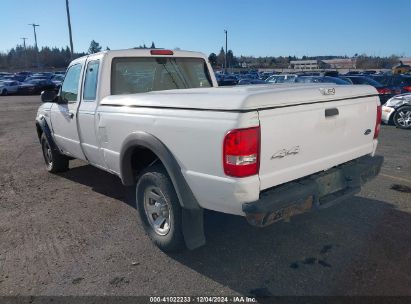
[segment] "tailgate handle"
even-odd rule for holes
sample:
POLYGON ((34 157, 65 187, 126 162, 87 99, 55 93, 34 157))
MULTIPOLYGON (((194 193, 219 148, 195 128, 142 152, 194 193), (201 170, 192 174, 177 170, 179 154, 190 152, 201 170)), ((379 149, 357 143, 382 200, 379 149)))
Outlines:
POLYGON ((331 108, 329 109, 325 109, 325 117, 329 117, 339 115, 339 112, 337 108, 331 108))

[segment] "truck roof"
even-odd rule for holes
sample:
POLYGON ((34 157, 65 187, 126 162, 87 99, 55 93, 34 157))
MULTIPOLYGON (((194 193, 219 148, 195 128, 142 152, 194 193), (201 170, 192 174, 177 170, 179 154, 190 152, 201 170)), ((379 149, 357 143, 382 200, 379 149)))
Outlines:
POLYGON ((190 57, 203 58, 206 60, 208 60, 205 54, 198 52, 189 51, 183 50, 169 50, 174 54, 170 55, 159 55, 151 54, 152 51, 163 51, 166 49, 124 49, 122 50, 108 50, 88 55, 75 59, 74 61, 85 59, 85 58, 103 55, 105 57, 107 56, 112 58, 115 57, 162 57, 166 56, 179 57, 190 57))

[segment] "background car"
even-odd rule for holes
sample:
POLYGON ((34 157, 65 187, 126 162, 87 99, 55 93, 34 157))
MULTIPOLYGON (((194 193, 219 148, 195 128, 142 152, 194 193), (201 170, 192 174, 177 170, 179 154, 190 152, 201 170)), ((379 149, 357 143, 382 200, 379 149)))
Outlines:
POLYGON ((33 79, 28 81, 27 81, 24 83, 33 85, 34 87, 33 93, 35 94, 39 94, 43 91, 50 90, 56 90, 56 86, 55 85, 51 80, 45 79, 33 79))
POLYGON ((341 79, 350 81, 354 84, 361 85, 370 85, 376 88, 379 94, 380 102, 382 104, 383 104, 389 99, 395 95, 393 91, 391 90, 389 86, 384 85, 373 79, 369 77, 356 75, 357 76, 353 76, 349 75, 347 76, 340 76, 341 79))
POLYGON ((393 93, 397 95, 398 94, 407 93, 411 92, 411 75, 370 75, 371 78, 390 88, 390 89, 394 91, 393 93))
POLYGON ((260 74, 260 78, 261 80, 265 80, 269 77, 273 75, 273 73, 271 72, 264 72, 260 74))
POLYGON ((350 82, 336 77, 326 76, 299 76, 295 78, 295 82, 298 83, 332 83, 340 85, 347 85, 351 84, 350 82))
POLYGON ((20 95, 31 95, 35 93, 35 89, 36 89, 35 85, 32 84, 27 82, 20 82, 18 86, 18 92, 16 92, 20 95))
POLYGON ((65 76, 60 74, 56 75, 55 74, 51 80, 55 85, 57 90, 58 89, 60 88, 65 76))
POLYGON ((24 82, 26 78, 30 76, 31 74, 32 76, 32 73, 28 71, 21 71, 23 72, 18 72, 14 74, 15 78, 15 80, 18 80, 20 82, 24 82))
POLYGON ((281 74, 279 75, 275 75, 268 77, 265 81, 268 83, 285 83, 294 82, 297 75, 295 74, 281 74))
POLYGON ((245 85, 262 84, 266 84, 268 83, 263 80, 257 79, 241 79, 240 81, 239 79, 238 85, 245 85))
POLYGON ((5 78, 9 76, 12 76, 13 74, 6 72, 0 72, 0 80, 5 78))
POLYGON ((388 100, 386 104, 383 105, 382 110, 382 121, 387 124, 393 122, 398 128, 407 129, 411 129, 411 93, 407 93, 405 94, 397 95, 388 100))
POLYGON ((0 80, 0 94, 3 96, 17 93, 18 89, 19 82, 18 81, 10 80, 0 80))
POLYGON ((230 86, 237 85, 238 83, 238 79, 233 75, 222 74, 218 74, 217 76, 216 74, 216 78, 219 86, 230 86))
POLYGON ((54 73, 50 72, 38 72, 40 73, 33 74, 32 77, 36 77, 38 78, 40 77, 44 79, 51 79, 54 75, 54 73))

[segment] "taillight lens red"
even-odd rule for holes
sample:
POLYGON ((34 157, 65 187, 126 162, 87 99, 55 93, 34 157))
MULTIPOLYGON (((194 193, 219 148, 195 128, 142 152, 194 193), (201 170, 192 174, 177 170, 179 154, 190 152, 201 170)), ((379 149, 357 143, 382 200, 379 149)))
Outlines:
POLYGON ((381 106, 377 106, 377 111, 376 122, 374 134, 374 139, 378 138, 379 132, 380 132, 381 124, 382 110, 382 106, 380 105, 381 106))
POLYGON ((391 94, 392 92, 390 89, 386 88, 377 88, 378 93, 383 95, 387 94, 391 94))
POLYGON ((259 170, 260 156, 260 127, 254 127, 250 128, 230 130, 225 136, 223 146, 223 165, 225 174, 229 176, 238 177, 245 177, 258 174, 259 170))
POLYGON ((411 86, 407 86, 403 87, 404 90, 408 92, 411 92, 411 86))

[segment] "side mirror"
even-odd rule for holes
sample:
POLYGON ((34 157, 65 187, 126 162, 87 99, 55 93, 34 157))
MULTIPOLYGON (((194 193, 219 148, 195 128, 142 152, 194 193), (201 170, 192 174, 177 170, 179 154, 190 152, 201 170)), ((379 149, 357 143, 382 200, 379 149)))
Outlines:
POLYGON ((42 102, 56 102, 57 100, 57 93, 53 90, 54 91, 48 90, 41 92, 41 98, 42 102))

